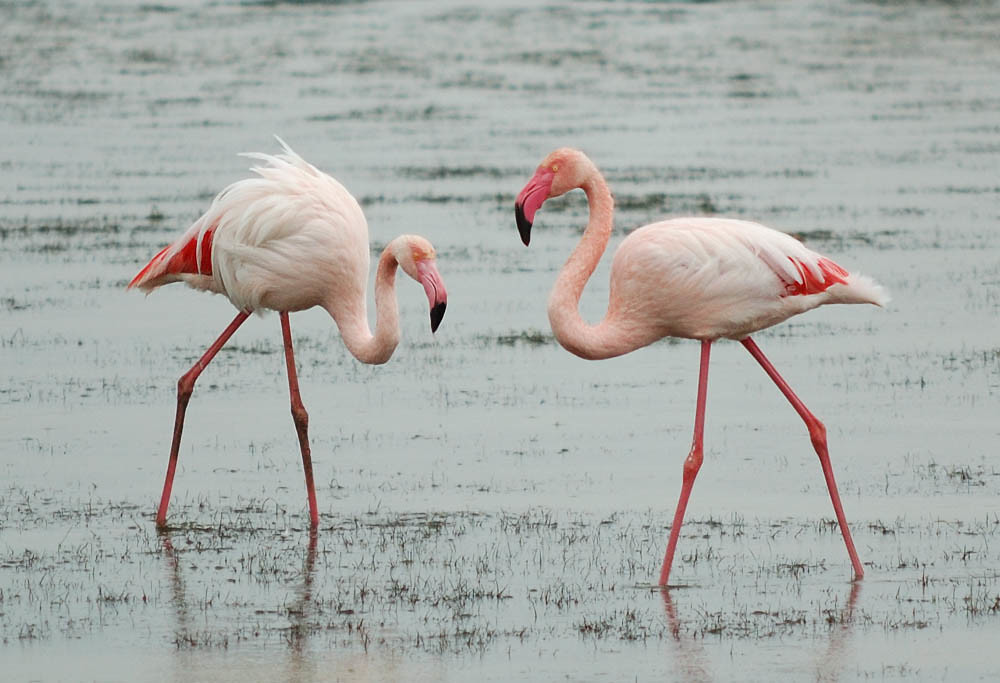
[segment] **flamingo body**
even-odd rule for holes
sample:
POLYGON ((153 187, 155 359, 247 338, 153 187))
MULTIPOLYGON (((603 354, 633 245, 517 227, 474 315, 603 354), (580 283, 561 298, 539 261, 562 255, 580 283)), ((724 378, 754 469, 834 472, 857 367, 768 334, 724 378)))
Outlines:
POLYGON ((128 285, 148 292, 171 282, 183 282, 193 288, 225 295, 240 313, 178 384, 178 406, 167 476, 156 521, 164 526, 186 408, 196 378, 251 313, 274 309, 280 314, 293 416, 299 439, 307 485, 311 523, 314 528, 318 520, 307 431, 308 416, 301 401, 295 367, 288 313, 321 306, 333 317, 350 352, 363 363, 386 363, 400 339, 395 286, 396 267, 423 285, 430 306, 431 328, 434 332, 443 317, 447 301, 446 289, 436 267, 435 252, 429 241, 417 235, 402 235, 389 242, 379 260, 375 282, 376 328, 373 335, 368 324, 366 287, 370 262, 367 221, 357 201, 337 180, 313 167, 280 140, 285 152, 276 156, 255 153, 243 155, 264 163, 252 169, 257 176, 235 182, 218 194, 207 211, 178 239, 157 253, 128 285))
POLYGON ((259 176, 232 183, 217 196, 208 210, 176 241, 158 254, 128 285, 148 291, 173 281, 227 296, 239 310, 299 311, 329 302, 336 309, 347 303, 357 306, 364 297, 370 264, 367 221, 357 201, 338 181, 308 163, 286 147, 284 155, 244 154, 267 164, 251 169, 259 176))
POLYGON ((702 340, 723 338, 740 339, 825 303, 882 303, 885 295, 870 278, 850 273, 788 235, 751 221, 697 217, 666 220, 644 226, 629 234, 616 251, 612 263, 608 318, 633 327, 637 344, 644 345, 668 336, 702 340))
POLYGON ((721 338, 738 339, 757 361, 804 421, 819 460, 856 578, 865 574, 848 527, 830 463, 825 426, 808 410, 749 335, 821 305, 832 303, 886 304, 888 296, 873 279, 849 271, 790 236, 754 222, 720 218, 680 218, 653 223, 635 230, 621 243, 612 261, 608 310, 604 318, 596 324, 586 323, 579 314, 579 300, 606 247, 612 232, 614 201, 605 180, 589 157, 577 150, 562 147, 548 155, 515 199, 515 218, 523 243, 528 244, 535 214, 546 200, 580 188, 587 194, 590 212, 587 228, 558 276, 549 299, 548 314, 555 337, 568 351, 588 360, 606 359, 631 352, 669 336, 701 340, 701 355, 694 432, 691 449, 684 464, 682 485, 658 584, 666 587, 684 514, 703 456, 703 435, 711 343, 721 338))

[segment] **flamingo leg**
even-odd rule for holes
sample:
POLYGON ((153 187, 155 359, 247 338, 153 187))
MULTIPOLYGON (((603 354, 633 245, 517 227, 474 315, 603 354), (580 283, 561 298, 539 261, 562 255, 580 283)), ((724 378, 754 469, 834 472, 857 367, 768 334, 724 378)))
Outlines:
POLYGON ((301 399, 295 364, 288 315, 287 311, 280 314, 291 403, 291 412, 298 436, 305 475, 311 526, 314 530, 319 524, 318 508, 315 491, 310 449, 308 437, 308 414, 301 399))
POLYGON ((156 518, 157 527, 166 527, 166 515, 174 477, 175 473, 186 408, 193 392, 195 381, 219 351, 235 332, 249 316, 249 312, 241 311, 204 354, 189 371, 182 375, 178 382, 178 393, 176 414, 171 449, 165 481, 156 518))
POLYGON ((671 529, 664 561, 662 567, 659 582, 659 587, 666 587, 684 515, 695 479, 703 461, 703 437, 710 351, 712 341, 702 341, 696 414, 692 447, 684 463, 682 487, 671 529))
POLYGON ((815 450, 819 458, 835 512, 853 567, 856 579, 862 579, 864 575, 863 567, 860 561, 846 520, 829 457, 826 433, 826 429, 822 422, 813 415, 785 381, 751 338, 747 337, 741 342, 758 362, 788 400, 806 424, 815 450))

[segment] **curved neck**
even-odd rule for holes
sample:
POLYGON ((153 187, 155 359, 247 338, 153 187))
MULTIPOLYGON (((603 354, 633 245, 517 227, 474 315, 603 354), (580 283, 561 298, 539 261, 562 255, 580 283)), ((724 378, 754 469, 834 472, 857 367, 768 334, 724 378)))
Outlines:
POLYGON ((548 312, 551 326, 558 342, 572 353, 586 359, 604 359, 624 354, 633 349, 623 347, 621 338, 607 315, 598 325, 589 325, 579 314, 579 303, 584 287, 596 268, 606 247, 613 229, 613 198, 604 178, 596 170, 581 187, 587 195, 589 207, 589 221, 583 236, 559 274, 549 299, 548 312))
MULTIPOLYGON (((369 364, 383 364, 390 358, 399 342, 400 334, 398 308, 395 292, 395 277, 398 263, 388 246, 381 255, 377 268, 374 292, 375 293, 376 326, 374 336, 370 331, 367 314, 366 298, 362 287, 359 305, 347 307, 334 316, 344 342, 351 354, 360 361, 369 364)), ((327 307, 333 316, 333 307, 327 307)))

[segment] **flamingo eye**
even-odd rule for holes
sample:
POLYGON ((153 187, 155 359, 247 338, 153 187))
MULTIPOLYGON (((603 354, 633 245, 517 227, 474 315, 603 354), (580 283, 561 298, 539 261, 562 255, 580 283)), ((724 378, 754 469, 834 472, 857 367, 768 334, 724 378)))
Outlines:
POLYGON ((557 163, 553 163, 551 167, 552 172, 554 173, 558 172, 559 168, 559 166, 557 163))

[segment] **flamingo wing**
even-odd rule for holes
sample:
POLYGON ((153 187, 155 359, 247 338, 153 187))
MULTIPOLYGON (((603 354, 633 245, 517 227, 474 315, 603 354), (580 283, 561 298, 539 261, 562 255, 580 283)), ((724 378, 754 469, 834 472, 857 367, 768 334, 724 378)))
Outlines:
POLYGON ((880 285, 869 277, 856 272, 850 272, 829 258, 811 250, 791 235, 749 221, 714 219, 708 219, 716 223, 717 229, 731 231, 773 272, 783 286, 781 298, 788 302, 798 299, 813 299, 812 295, 824 295, 816 305, 823 303, 868 303, 884 307, 890 300, 890 296, 880 285))
POLYGON ((700 273, 705 277, 697 284, 708 291, 716 287, 741 288, 754 284, 760 295, 772 290, 777 297, 802 296, 822 293, 835 284, 846 284, 850 273, 832 260, 811 250, 792 236, 751 221, 720 218, 689 217, 663 221, 635 231, 634 241, 657 241, 657 235, 665 240, 662 255, 668 262, 666 268, 671 269, 680 263, 687 273, 700 273), (727 273, 738 280, 719 276, 727 273))
POLYGON ((784 296, 802 296, 822 293, 835 284, 847 284, 848 271, 830 259, 811 250, 791 236, 755 223, 743 221, 733 221, 743 224, 740 238, 774 273, 784 285, 784 296))
POLYGON ((644 226, 631 233, 619 248, 612 266, 611 303, 608 312, 624 319, 644 321, 634 333, 647 344, 665 336, 705 339, 739 338, 825 303, 844 302, 885 303, 885 292, 868 278, 847 271, 833 261, 813 251, 789 235, 752 222, 730 219, 694 217, 668 220, 644 226))
POLYGON ((358 202, 338 181, 309 164, 278 138, 285 152, 278 155, 251 153, 241 155, 264 163, 250 168, 257 176, 232 183, 216 196, 208 210, 176 241, 158 252, 128 285, 148 291, 165 284, 182 281, 195 288, 224 294, 241 310, 256 310, 261 307, 282 310, 297 310, 315 305, 336 283, 332 280, 345 279, 363 295, 369 260, 367 225, 358 202))

